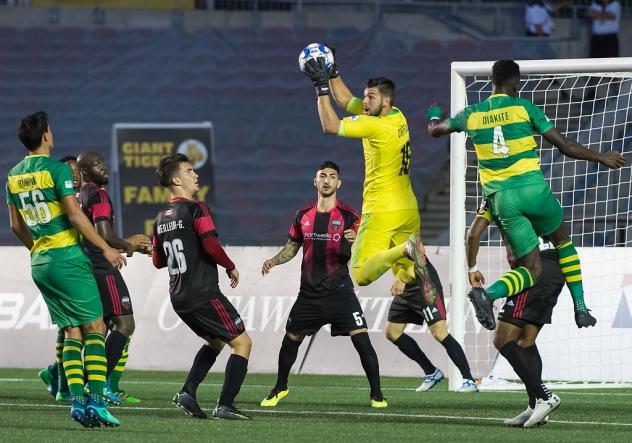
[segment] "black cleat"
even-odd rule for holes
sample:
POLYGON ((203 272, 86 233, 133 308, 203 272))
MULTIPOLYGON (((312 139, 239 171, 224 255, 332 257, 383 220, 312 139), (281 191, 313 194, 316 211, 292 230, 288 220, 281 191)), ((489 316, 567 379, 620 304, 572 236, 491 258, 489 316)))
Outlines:
POLYGON ((233 406, 218 405, 213 411, 212 416, 214 419, 235 420, 251 420, 252 418, 239 410, 233 406))
POLYGON ((578 328, 595 326, 597 321, 590 313, 590 310, 586 310, 585 312, 581 312, 575 311, 575 321, 578 328))
POLYGON ((202 411, 197 402, 195 397, 185 392, 179 392, 174 395, 172 400, 175 405, 180 408, 183 409, 186 414, 199 419, 208 419, 207 415, 202 411))
POLYGON ((472 304, 475 310, 476 318, 483 327, 489 330, 494 330, 496 326, 496 323, 493 310, 493 302, 489 297, 483 288, 472 288, 468 295, 468 297, 472 304))

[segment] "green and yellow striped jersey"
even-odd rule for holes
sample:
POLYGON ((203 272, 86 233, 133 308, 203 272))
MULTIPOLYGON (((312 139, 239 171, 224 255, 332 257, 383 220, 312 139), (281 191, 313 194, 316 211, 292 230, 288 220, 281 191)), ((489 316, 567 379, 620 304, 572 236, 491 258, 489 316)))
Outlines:
POLYGON ((7 204, 16 206, 24 220, 34 241, 34 245, 31 251, 31 263, 35 265, 60 260, 66 260, 83 254, 79 241, 77 232, 70 222, 61 205, 61 201, 64 197, 75 194, 72 172, 66 164, 44 155, 34 155, 26 157, 10 171, 6 182, 7 204))
POLYGON ((454 117, 448 119, 450 128, 458 132, 465 131, 472 140, 477 154, 480 178, 484 196, 488 196, 499 190, 519 187, 535 183, 541 183, 544 179, 540 169, 540 158, 537 150, 538 146, 534 138, 534 133, 543 134, 554 126, 540 108, 528 100, 509 96, 505 94, 494 94, 485 101, 468 106, 454 117))

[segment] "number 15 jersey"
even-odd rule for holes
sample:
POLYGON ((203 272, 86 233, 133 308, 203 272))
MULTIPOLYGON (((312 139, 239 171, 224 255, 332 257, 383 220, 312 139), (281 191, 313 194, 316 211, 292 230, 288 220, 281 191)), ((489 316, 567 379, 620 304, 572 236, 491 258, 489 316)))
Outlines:
POLYGON ((411 154, 410 140, 407 122, 403 114, 398 108, 394 107, 392 112, 384 116, 379 117, 363 115, 363 105, 361 100, 354 97, 347 106, 347 111, 356 115, 344 118, 341 122, 338 135, 343 137, 354 138, 362 138, 365 164, 365 177, 363 193, 362 214, 417 209, 417 202, 411 186, 409 171, 411 154))
POLYGON ((208 304, 210 298, 221 294, 218 283, 218 271, 217 264, 205 253, 202 243, 204 236, 217 235, 214 224, 206 203, 180 198, 173 198, 169 202, 167 207, 159 212, 154 223, 152 241, 154 249, 160 253, 164 253, 170 278, 170 296, 174 309, 181 311, 193 310, 198 306, 208 304))

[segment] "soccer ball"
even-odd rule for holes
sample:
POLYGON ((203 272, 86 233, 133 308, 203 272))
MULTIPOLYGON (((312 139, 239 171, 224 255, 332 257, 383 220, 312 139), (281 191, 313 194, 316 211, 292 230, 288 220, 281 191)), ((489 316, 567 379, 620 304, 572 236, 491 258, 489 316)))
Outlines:
POLYGON ((328 70, 330 69, 334 62, 334 57, 332 51, 326 46, 322 43, 312 43, 303 48, 299 54, 299 59, 298 59, 300 71, 304 72, 305 63, 310 59, 320 57, 325 57, 325 65, 328 70))

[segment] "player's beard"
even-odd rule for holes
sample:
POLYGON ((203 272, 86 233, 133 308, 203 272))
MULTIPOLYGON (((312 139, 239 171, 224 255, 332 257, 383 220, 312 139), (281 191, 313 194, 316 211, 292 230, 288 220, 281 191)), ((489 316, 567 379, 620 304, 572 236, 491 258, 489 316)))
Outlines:
POLYGON ((379 104, 374 107, 369 109, 369 115, 372 116, 376 117, 380 116, 383 108, 383 100, 381 100, 379 104))
POLYGON ((331 186, 329 190, 322 189, 321 187, 320 191, 320 195, 323 197, 329 197, 335 193, 336 192, 336 188, 331 186))

